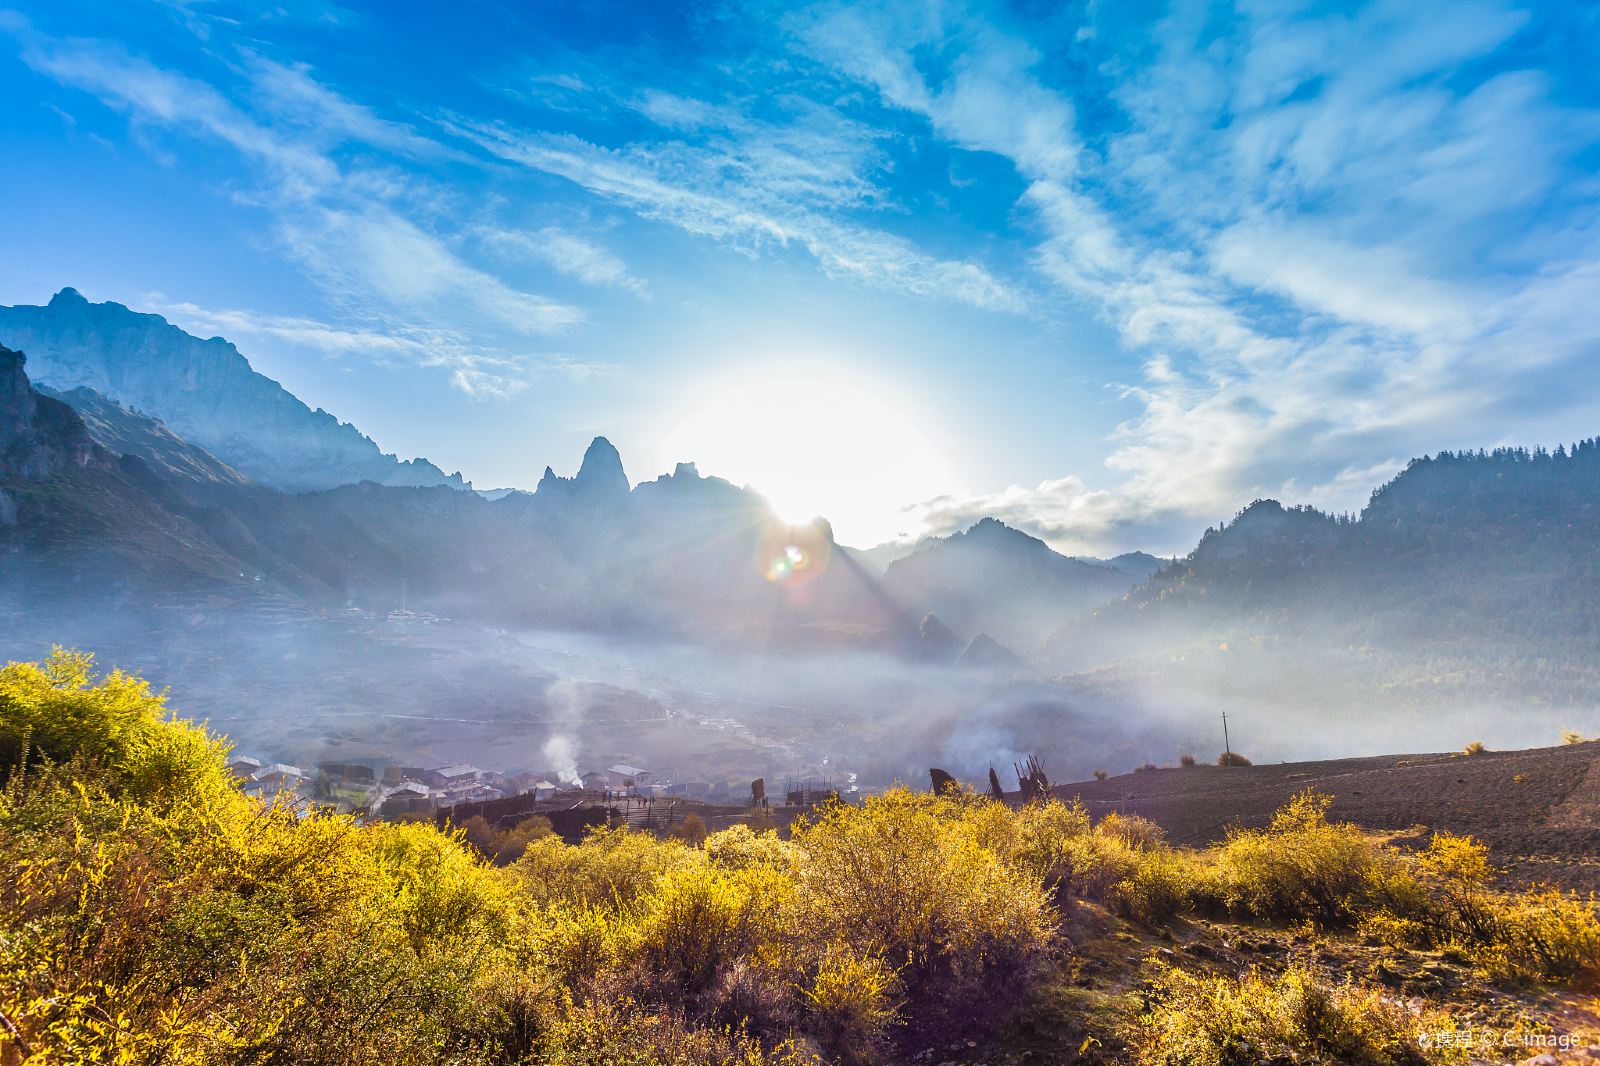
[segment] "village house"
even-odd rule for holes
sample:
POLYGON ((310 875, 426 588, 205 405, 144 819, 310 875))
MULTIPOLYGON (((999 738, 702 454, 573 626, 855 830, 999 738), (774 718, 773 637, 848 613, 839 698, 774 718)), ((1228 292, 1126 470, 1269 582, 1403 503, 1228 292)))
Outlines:
POLYGON ((318 764, 319 773, 325 777, 330 784, 337 786, 368 788, 375 784, 375 773, 371 766, 360 763, 332 762, 323 762, 318 764))
POLYGON ((456 764, 428 771, 426 781, 436 787, 444 788, 464 784, 478 782, 485 772, 469 764, 456 764))
POLYGON ((442 788, 440 804, 452 806, 465 803, 482 802, 504 798, 507 792, 495 786, 482 781, 472 780, 462 780, 442 788))
POLYGON ((373 806, 377 813, 385 817, 393 817, 402 815, 431 814, 436 807, 434 793, 425 785, 411 780, 401 784, 385 787, 379 799, 373 806))
POLYGON ((653 784, 653 777, 651 771, 626 764, 619 763, 607 768, 607 787, 614 792, 644 792, 649 790, 653 784))
POLYGON ((583 789, 593 791, 605 791, 609 784, 609 778, 607 774, 600 771, 591 770, 582 774, 579 779, 580 785, 583 789))
POLYGON ((260 767, 243 782, 242 789, 246 794, 253 795, 266 799, 271 799, 281 794, 295 793, 306 775, 302 769, 288 764, 274 763, 260 767))
POLYGON ((243 780, 249 778, 263 767, 262 760, 246 755, 235 755, 230 757, 227 766, 229 773, 236 778, 243 780))

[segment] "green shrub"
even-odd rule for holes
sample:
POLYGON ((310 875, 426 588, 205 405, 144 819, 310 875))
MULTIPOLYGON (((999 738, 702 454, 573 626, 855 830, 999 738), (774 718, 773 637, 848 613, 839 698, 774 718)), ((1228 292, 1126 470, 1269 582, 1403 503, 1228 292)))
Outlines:
POLYGON ((492 827, 481 815, 475 815, 461 824, 462 839, 484 857, 498 865, 508 865, 521 857, 530 842, 553 835, 553 828, 549 819, 541 815, 533 815, 505 828, 492 827))

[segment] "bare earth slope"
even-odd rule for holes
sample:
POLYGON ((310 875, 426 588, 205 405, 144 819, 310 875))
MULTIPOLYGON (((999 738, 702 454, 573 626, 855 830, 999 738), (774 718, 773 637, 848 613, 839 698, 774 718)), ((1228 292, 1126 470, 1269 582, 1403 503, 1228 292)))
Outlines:
POLYGON ((1423 843, 1431 829, 1470 834, 1486 842, 1509 882, 1548 882, 1587 891, 1600 891, 1600 741, 1476 755, 1415 754, 1245 767, 1200 766, 1139 772, 1096 781, 1056 785, 1055 794, 1069 801, 1076 796, 1096 818, 1112 811, 1142 815, 1159 823, 1175 843, 1204 844, 1224 837, 1228 826, 1263 827, 1292 794, 1309 787, 1334 797, 1331 816, 1376 832, 1400 834, 1398 844, 1414 838, 1423 843))

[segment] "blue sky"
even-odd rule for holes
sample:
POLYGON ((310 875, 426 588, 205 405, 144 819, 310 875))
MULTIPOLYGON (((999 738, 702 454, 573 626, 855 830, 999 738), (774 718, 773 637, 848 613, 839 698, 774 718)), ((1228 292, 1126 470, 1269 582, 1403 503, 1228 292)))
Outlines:
POLYGON ((1198 532, 1260 495, 1349 509, 1413 455, 1442 448, 1561 442, 1600 431, 1600 68, 1600 8, 1568 3, 1187 4, 679 3, 237 4, 214 0, 92 4, 56 0, 0 13, 2 302, 41 302, 65 284, 235 341, 260 369, 404 455, 424 455, 484 486, 533 485, 547 463, 569 472, 592 434, 613 438, 637 481, 686 460, 765 490, 785 509, 825 512, 848 543, 954 528, 991 513, 1074 551, 1186 550, 1198 532))

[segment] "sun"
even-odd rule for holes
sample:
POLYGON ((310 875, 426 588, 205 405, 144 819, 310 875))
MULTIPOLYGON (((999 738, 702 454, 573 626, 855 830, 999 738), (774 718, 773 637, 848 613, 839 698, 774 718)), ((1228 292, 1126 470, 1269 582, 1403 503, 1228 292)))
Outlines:
POLYGON ((808 359, 717 374, 691 388, 673 413, 660 442, 663 462, 695 461, 701 471, 756 488, 786 522, 801 523, 819 516, 831 521, 839 542, 868 547, 908 532, 905 507, 954 490, 952 470, 926 408, 906 385, 853 369, 808 359))

